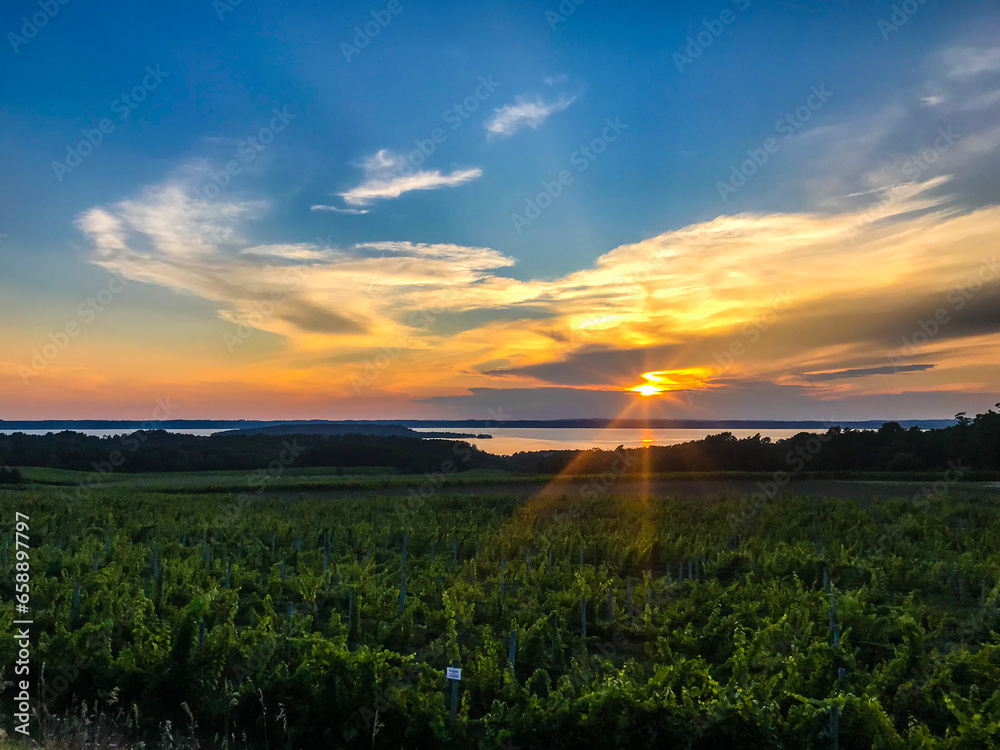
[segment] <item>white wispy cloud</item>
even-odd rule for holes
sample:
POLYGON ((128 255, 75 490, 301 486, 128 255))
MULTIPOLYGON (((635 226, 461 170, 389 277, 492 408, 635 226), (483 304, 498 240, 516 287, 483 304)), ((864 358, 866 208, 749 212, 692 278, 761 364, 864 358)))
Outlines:
POLYGON ((162 184, 150 186, 133 199, 89 209, 78 217, 76 224, 92 243, 90 261, 124 276, 216 302, 222 319, 244 324, 259 306, 260 299, 277 299, 273 314, 252 324, 256 328, 283 336, 305 348, 321 347, 320 340, 346 338, 353 342, 396 340, 410 326, 399 315, 399 301, 415 296, 422 301, 453 286, 464 293, 478 285, 491 284, 497 270, 512 265, 514 260, 490 248, 403 242, 381 242, 334 248, 322 242, 292 242, 257 245, 241 237, 241 225, 267 212, 268 205, 260 202, 203 202, 194 197, 195 182, 175 177, 162 184), (383 304, 367 293, 377 270, 377 291, 388 299, 383 304))
POLYGON ((369 180, 350 190, 340 194, 349 205, 356 206, 365 206, 376 200, 392 198, 396 198, 407 192, 422 190, 433 190, 461 185, 479 178, 484 173, 478 168, 454 170, 450 173, 443 173, 438 170, 418 172, 414 174, 384 179, 378 178, 369 180))
MULTIPOLYGON (((377 200, 397 198, 405 193, 420 190, 432 190, 458 186, 477 179, 483 175, 482 169, 478 168, 459 169, 448 173, 443 173, 439 170, 418 170, 404 157, 383 148, 361 165, 366 175, 364 181, 359 185, 339 194, 349 206, 357 207, 366 206, 377 200)), ((321 207, 314 206, 313 210, 339 210, 333 207, 321 207)), ((352 212, 348 209, 341 209, 342 212, 352 212)))
POLYGON ((329 205, 316 204, 310 207, 310 210, 314 211, 333 212, 352 215, 363 215, 369 213, 368 209, 345 208, 329 205))
POLYGON ((522 96, 515 97, 515 103, 506 105, 494 111, 493 116, 484 124, 489 136, 509 136, 526 127, 537 128, 551 115, 566 109, 576 100, 575 96, 562 95, 557 100, 548 102, 539 96, 530 98, 522 96))

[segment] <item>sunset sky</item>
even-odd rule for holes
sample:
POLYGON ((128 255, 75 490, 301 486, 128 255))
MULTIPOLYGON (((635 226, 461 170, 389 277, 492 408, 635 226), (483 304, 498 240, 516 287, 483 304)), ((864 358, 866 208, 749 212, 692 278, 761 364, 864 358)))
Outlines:
POLYGON ((405 0, 328 3, 203 0, 162 4, 69 1, 50 17, 36 1, 14 0, 0 14, 6 45, 0 48, 0 419, 149 418, 164 398, 177 405, 173 418, 544 418, 638 416, 690 418, 857 419, 941 418, 984 411, 1000 398, 1000 5, 982 2, 864 2, 731 0, 624 4, 601 0, 479 3, 405 0))

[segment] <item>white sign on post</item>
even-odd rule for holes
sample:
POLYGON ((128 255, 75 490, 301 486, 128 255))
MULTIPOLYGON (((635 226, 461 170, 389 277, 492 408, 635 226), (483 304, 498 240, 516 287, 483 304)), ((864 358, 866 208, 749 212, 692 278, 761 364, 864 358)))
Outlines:
POLYGON ((446 667, 446 673, 447 679, 461 681, 461 668, 446 667))

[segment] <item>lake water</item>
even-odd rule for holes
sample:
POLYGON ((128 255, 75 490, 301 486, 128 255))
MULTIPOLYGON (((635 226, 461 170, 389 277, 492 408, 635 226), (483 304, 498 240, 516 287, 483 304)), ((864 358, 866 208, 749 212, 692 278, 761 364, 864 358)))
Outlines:
MULTIPOLYGON (((619 446, 632 447, 671 445, 701 439, 708 435, 728 431, 720 428, 706 429, 628 429, 606 428, 483 428, 475 432, 493 435, 492 439, 471 439, 467 440, 483 450, 492 454, 508 455, 521 451, 598 448, 612 450, 619 446)), ((738 438, 750 437, 758 433, 774 440, 789 437, 804 430, 800 429, 729 429, 738 438)), ((84 434, 103 437, 128 434, 135 430, 119 429, 76 430, 84 434)), ((418 432, 472 432, 468 428, 448 427, 413 428, 418 432)), ((208 436, 221 430, 213 429, 169 430, 177 433, 201 436, 208 436)), ((18 430, 28 435, 42 435, 54 430, 18 430)), ((822 428, 805 431, 823 432, 822 428)), ((11 434, 9 430, 0 434, 11 434)))
MULTIPOLYGON (((621 445, 626 447, 659 446, 670 445, 702 439, 708 435, 727 431, 732 433, 738 438, 751 437, 759 433, 774 440, 790 437, 804 430, 800 428, 788 429, 637 429, 591 428, 483 428, 480 433, 493 435, 492 439, 468 439, 482 450, 495 454, 508 455, 521 451, 598 448, 612 450, 621 445)), ((464 428, 443 427, 439 428, 413 428, 420 432, 436 431, 465 432, 464 428)), ((826 432, 820 428, 806 431, 826 432)))

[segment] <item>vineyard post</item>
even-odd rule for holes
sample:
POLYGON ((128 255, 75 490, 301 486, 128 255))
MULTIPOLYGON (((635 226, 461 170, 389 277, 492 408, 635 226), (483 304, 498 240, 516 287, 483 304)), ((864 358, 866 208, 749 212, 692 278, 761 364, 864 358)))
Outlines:
POLYGON ((586 602, 586 596, 584 593, 581 598, 581 636, 585 638, 587 634, 586 602))
POLYGON ((515 680, 515 664, 516 654, 517 634, 517 630, 515 629, 509 633, 508 652, 508 661, 509 669, 512 681, 515 680))
POLYGON ((836 620, 837 614, 836 589, 831 586, 830 597, 830 620, 829 627, 832 634, 833 642, 833 647, 838 647, 840 640, 840 632, 839 625, 836 620))
POLYGON ((613 624, 615 620, 614 619, 614 596, 613 585, 609 585, 608 590, 608 617, 609 623, 613 624))
MULTIPOLYGON (((204 620, 199 621, 199 642, 198 646, 200 650, 203 648, 205 639, 206 627, 204 620)), ((201 667, 200 674, 201 678, 204 679, 204 666, 201 667)))
POLYGON ((553 552, 550 546, 548 551, 546 572, 550 572, 552 567, 553 557, 553 552))
POLYGON ((553 666, 555 661, 557 638, 560 619, 558 613, 554 613, 553 630, 550 652, 550 661, 553 666))
POLYGON ((454 569, 457 565, 457 538, 453 538, 453 545, 452 566, 454 569))
POLYGON ((531 555, 530 550, 526 550, 526 574, 525 576, 526 582, 530 579, 531 563, 531 555))
POLYGON ((405 609, 406 583, 406 571, 405 567, 409 533, 407 531, 404 535, 401 556, 401 578, 399 598, 399 611, 402 615, 405 609))
POLYGON ((75 582, 72 600, 71 616, 74 620, 80 616, 81 610, 81 585, 79 579, 75 582))
MULTIPOLYGON (((451 682, 451 698, 450 721, 453 728, 457 722, 458 700, 458 680, 452 679, 451 682)), ((452 659, 452 668, 459 668, 459 659, 452 659)))
POLYGON ((631 577, 626 579, 627 587, 626 586, 627 595, 627 606, 628 616, 630 619, 634 617, 633 609, 632 586, 632 581, 631 577))

